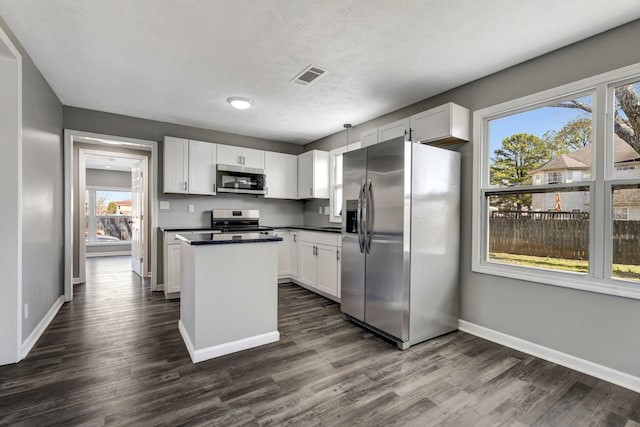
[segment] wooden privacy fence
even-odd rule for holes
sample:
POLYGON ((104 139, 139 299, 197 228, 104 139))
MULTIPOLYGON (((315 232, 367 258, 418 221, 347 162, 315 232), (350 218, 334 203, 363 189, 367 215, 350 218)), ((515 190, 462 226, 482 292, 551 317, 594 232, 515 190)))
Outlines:
MULTIPOLYGON (((537 256, 566 259, 583 260, 588 260, 589 230, 589 217, 587 212, 556 212, 496 211, 490 213, 489 226, 489 251, 493 252, 537 256)), ((613 262, 617 264, 640 264, 640 221, 613 220, 613 262)))

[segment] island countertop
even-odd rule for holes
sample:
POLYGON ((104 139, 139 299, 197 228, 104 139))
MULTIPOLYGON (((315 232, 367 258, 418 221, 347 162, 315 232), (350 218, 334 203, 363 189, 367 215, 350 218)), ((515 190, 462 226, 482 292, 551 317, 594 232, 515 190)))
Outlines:
POLYGON ((192 233, 183 235, 179 234, 175 237, 191 245, 231 244, 242 243, 253 243, 276 242, 284 240, 280 237, 258 233, 240 233, 236 234, 232 233, 206 233, 192 233))

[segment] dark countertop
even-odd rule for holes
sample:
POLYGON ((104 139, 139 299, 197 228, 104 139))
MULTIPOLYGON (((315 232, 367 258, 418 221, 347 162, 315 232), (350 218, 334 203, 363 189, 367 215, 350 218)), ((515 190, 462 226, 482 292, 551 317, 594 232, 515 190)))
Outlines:
POLYGON ((240 234, 226 233, 192 233, 194 234, 182 235, 178 234, 177 238, 191 245, 229 244, 242 243, 253 243, 276 242, 284 240, 280 237, 272 236, 259 233, 244 233, 240 234))
POLYGON ((327 227, 319 226, 295 225, 293 226, 277 226, 273 229, 293 229, 311 231, 323 232, 336 233, 341 233, 341 226, 331 226, 327 227))
MULTIPOLYGON (((324 227, 320 226, 298 225, 287 225, 285 226, 274 226, 273 229, 291 229, 313 231, 324 232, 337 233, 341 233, 341 226, 334 226, 324 227)), ((164 227, 159 227, 162 232, 169 231, 200 231, 205 232, 213 230, 211 227, 199 226, 166 226, 164 227)))
POLYGON ((212 227, 208 226, 209 227, 201 226, 162 226, 164 227, 159 227, 162 232, 169 231, 200 231, 204 232, 213 230, 212 229, 212 227))

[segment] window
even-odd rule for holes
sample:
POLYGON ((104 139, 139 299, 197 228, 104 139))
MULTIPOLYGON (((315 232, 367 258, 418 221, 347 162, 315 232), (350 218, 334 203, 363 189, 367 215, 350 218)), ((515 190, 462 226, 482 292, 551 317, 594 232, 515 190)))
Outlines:
POLYGON ((550 184, 555 184, 562 183, 563 181, 563 176, 562 172, 548 172, 547 177, 547 183, 550 184))
POLYGON ((132 195, 131 191, 110 190, 104 189, 93 188, 86 190, 85 198, 85 241, 91 245, 97 245, 127 242, 131 241, 131 233, 132 195))
POLYGON ((347 146, 341 147, 330 151, 330 215, 329 222, 341 222, 342 204, 342 157, 345 152, 354 150, 360 148, 361 144, 360 141, 347 146))
POLYGON ((472 270, 479 272, 599 292, 640 298, 640 207, 640 151, 640 114, 634 106, 640 102, 640 65, 599 76, 474 112, 474 176, 480 177, 474 184, 472 270))

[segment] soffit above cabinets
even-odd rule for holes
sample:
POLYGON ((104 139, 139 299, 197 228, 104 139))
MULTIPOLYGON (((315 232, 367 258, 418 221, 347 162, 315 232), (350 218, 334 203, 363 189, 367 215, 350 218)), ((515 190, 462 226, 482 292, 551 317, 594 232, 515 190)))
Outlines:
POLYGON ((332 0, 322 1, 300 0, 219 0, 215 1, 123 0, 0 0, 0 14, 21 42, 64 105, 79 107, 269 139, 303 144, 342 130, 342 123, 357 124, 620 25, 640 17, 638 0, 551 0, 531 1, 497 0, 482 2, 475 0, 332 0), (291 84, 291 78, 310 65, 327 71, 311 85, 291 84), (256 101, 252 108, 241 112, 230 107, 226 100, 231 96, 246 96, 256 101))

